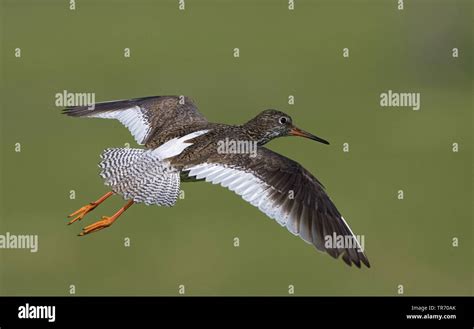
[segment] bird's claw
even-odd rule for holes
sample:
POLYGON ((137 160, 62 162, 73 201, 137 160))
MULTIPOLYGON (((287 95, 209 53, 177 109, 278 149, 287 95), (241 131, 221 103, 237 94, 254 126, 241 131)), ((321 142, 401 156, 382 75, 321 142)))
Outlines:
POLYGON ((69 225, 77 221, 82 220, 83 217, 88 213, 97 207, 97 204, 93 203, 91 203, 82 207, 68 216, 68 218, 76 217, 69 221, 68 224, 69 225))
POLYGON ((110 226, 114 220, 113 216, 111 217, 106 216, 102 216, 102 219, 92 224, 85 227, 79 235, 79 236, 83 236, 97 231, 101 230, 110 226))

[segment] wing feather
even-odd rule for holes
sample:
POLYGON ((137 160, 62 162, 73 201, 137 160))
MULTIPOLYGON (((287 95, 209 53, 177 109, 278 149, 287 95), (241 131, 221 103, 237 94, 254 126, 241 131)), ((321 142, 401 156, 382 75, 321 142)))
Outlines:
POLYGON ((162 134, 188 126, 202 126, 208 123, 206 119, 198 110, 196 106, 190 98, 177 96, 153 96, 127 100, 123 100, 97 103, 91 106, 77 106, 64 109, 63 113, 69 116, 78 117, 113 119, 120 121, 131 133, 138 144, 143 145, 147 143, 153 136, 162 134))
POLYGON ((245 154, 220 154, 212 155, 203 163, 189 165, 183 169, 191 176, 228 188, 238 194, 245 200, 256 207, 268 216, 287 228, 293 234, 298 235, 305 241, 314 245, 318 250, 326 252, 334 258, 341 257, 349 265, 361 266, 361 262, 370 267, 369 261, 346 222, 326 193, 322 184, 310 173, 296 162, 261 146, 258 150, 258 156, 253 158, 245 154), (325 242, 326 238, 335 236, 344 239, 352 239, 350 244, 327 246, 325 242))

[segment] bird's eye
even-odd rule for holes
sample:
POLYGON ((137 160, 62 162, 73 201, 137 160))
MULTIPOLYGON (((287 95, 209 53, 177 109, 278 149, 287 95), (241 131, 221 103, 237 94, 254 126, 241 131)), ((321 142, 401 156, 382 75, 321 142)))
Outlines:
POLYGON ((288 118, 285 117, 281 117, 279 120, 279 122, 280 124, 284 124, 288 122, 288 118))

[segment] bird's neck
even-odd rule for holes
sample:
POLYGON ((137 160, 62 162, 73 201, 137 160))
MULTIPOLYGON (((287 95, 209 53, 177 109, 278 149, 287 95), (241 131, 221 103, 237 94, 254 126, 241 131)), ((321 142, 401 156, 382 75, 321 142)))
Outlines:
POLYGON ((263 130, 261 126, 257 125, 255 122, 251 121, 248 122, 240 126, 238 126, 241 131, 242 137, 244 139, 246 139, 252 141, 256 141, 258 146, 261 146, 267 143, 271 140, 278 136, 273 136, 270 132, 263 130))

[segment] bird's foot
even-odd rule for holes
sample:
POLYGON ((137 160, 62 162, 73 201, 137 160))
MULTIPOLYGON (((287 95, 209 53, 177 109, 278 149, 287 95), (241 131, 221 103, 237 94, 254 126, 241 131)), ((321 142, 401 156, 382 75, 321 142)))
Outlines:
POLYGON ((77 221, 82 220, 85 215, 97 207, 98 205, 97 203, 93 202, 82 207, 68 216, 68 218, 75 217, 75 218, 68 222, 68 226, 69 225, 77 221))
POLYGON ((85 227, 79 235, 79 236, 83 236, 103 229, 108 227, 115 221, 116 217, 114 216, 109 217, 107 216, 102 216, 102 219, 92 224, 85 227))
POLYGON ((92 202, 82 207, 73 213, 68 216, 68 218, 70 218, 76 216, 75 218, 71 220, 68 224, 69 225, 77 221, 82 219, 86 214, 94 209, 100 204, 113 194, 113 192, 109 191, 111 192, 108 192, 104 195, 94 202, 92 202))
POLYGON ((102 216, 102 219, 90 225, 85 227, 81 233, 80 232, 79 236, 83 236, 103 229, 108 227, 125 211, 135 202, 132 200, 130 200, 112 216, 102 216))

